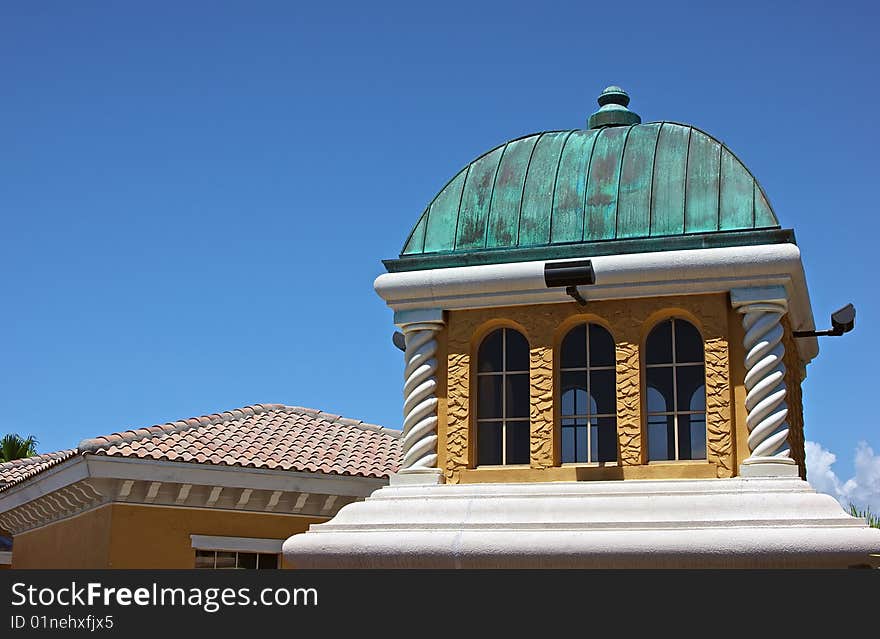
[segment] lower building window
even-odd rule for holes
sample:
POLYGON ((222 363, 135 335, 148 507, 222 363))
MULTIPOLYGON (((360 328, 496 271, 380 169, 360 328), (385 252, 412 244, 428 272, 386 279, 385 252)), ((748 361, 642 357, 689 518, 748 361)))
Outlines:
POLYGON ((206 569, 278 569, 278 555, 265 553, 208 550, 196 550, 195 568, 206 569))

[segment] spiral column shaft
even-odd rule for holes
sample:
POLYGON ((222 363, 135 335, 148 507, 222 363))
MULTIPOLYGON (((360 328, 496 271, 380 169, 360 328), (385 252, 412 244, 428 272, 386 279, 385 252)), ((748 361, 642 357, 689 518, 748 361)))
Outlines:
POLYGON ((442 324, 429 322, 402 325, 405 341, 404 402, 403 412, 404 416, 402 445, 403 451, 403 459, 400 472, 404 473, 437 470, 437 425, 438 421, 437 412, 438 401, 436 393, 437 387, 436 373, 438 364, 436 359, 437 345, 436 334, 442 328, 442 324))
POLYGON ((789 445, 788 407, 786 403, 787 390, 785 382, 786 368, 783 360, 785 348, 782 342, 784 331, 781 320, 787 311, 787 302, 784 295, 766 295, 767 289, 757 289, 753 291, 744 291, 735 305, 742 318, 745 334, 743 342, 745 353, 746 422, 749 433, 748 437, 749 457, 743 461, 743 468, 754 474, 790 474, 795 463, 791 457, 789 445), (761 297, 757 292, 764 293, 761 297))

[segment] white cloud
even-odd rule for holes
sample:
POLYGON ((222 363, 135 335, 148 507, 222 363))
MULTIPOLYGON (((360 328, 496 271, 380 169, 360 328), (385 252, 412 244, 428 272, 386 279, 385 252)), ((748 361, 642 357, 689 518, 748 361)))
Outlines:
POLYGON ((860 442, 856 449, 854 464, 855 468, 854 476, 842 481, 831 467, 836 461, 836 455, 830 451, 825 449, 818 443, 807 441, 805 445, 807 472, 808 481, 816 491, 833 495, 846 509, 851 502, 861 508, 869 507, 874 513, 880 513, 880 454, 875 454, 872 448, 865 442, 860 442))

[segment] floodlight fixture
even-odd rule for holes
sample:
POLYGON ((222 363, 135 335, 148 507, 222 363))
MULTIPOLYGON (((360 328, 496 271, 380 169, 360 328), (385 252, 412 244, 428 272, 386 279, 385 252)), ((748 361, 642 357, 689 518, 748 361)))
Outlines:
POLYGON ((831 314, 831 320, 832 328, 827 330, 817 331, 797 331, 793 332, 793 336, 797 338, 807 337, 830 336, 840 336, 853 330, 854 328, 856 311, 854 306, 851 303, 831 314))
POLYGON ((587 301, 578 290, 578 286, 595 284, 595 273, 590 260, 577 260, 561 262, 546 262, 544 268, 544 275, 545 283, 548 288, 565 287, 565 292, 581 305, 585 306, 587 301))

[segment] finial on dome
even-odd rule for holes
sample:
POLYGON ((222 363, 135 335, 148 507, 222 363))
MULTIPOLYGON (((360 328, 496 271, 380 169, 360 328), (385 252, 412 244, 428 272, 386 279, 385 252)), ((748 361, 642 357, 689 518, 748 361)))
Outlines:
POLYGON ((630 97, 622 88, 613 85, 604 89, 597 99, 600 108, 590 116, 588 125, 591 129, 614 126, 621 126, 632 125, 642 123, 639 115, 626 108, 630 101, 630 97))

